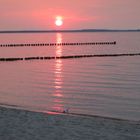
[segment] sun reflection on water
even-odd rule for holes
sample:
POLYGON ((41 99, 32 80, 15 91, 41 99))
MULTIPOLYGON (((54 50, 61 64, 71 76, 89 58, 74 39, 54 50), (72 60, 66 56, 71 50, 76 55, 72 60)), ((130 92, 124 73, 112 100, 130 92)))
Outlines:
MULTIPOLYGON (((62 56, 62 45, 57 45, 56 48, 56 56, 62 56)), ((62 34, 61 33, 57 33, 56 36, 56 42, 57 44, 61 44, 62 42, 62 34)), ((60 62, 60 61, 59 60, 59 62, 60 62)))
MULTIPOLYGON (((63 109, 64 108, 62 102, 63 102, 62 100, 63 96, 62 91, 63 79, 63 75, 62 71, 63 67, 63 64, 61 59, 56 59, 55 62, 55 71, 54 69, 55 79, 54 84, 55 90, 53 95, 54 99, 54 104, 53 109, 56 111, 60 111, 60 113, 63 109)), ((62 47, 61 45, 57 45, 56 48, 56 50, 55 55, 58 56, 62 56, 62 47)), ((56 35, 56 43, 59 44, 57 43, 61 44, 62 42, 62 34, 58 33, 56 35)))

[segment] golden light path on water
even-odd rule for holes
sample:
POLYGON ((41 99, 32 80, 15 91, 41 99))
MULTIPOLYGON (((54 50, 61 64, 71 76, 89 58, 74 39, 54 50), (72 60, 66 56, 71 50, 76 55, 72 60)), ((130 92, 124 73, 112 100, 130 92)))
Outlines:
MULTIPOLYGON (((56 59, 55 62, 54 71, 55 77, 54 81, 55 87, 54 85, 55 89, 55 92, 53 93, 54 101, 54 105, 53 107, 54 111, 58 111, 62 112, 64 109, 64 107, 62 103, 63 102, 62 99, 63 96, 62 91, 63 79, 63 75, 62 71, 63 67, 62 59, 56 59)), ((58 56, 62 56, 62 47, 61 45, 57 45, 55 51, 56 49, 55 55, 58 56)), ((61 33, 57 33, 56 36, 56 43, 62 43, 62 35, 61 33)))

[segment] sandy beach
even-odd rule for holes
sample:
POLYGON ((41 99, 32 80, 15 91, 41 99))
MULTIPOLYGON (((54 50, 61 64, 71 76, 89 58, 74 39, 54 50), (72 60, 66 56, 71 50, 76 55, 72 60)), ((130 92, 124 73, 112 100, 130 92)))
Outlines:
POLYGON ((139 140, 140 138, 140 122, 129 121, 113 119, 98 117, 93 117, 65 114, 52 114, 35 112, 23 110, 0 107, 0 140, 139 140))

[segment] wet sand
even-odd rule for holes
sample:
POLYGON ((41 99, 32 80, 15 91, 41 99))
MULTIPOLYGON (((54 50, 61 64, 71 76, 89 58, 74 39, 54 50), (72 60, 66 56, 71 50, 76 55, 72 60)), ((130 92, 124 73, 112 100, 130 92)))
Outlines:
POLYGON ((140 122, 138 121, 131 121, 115 119, 99 117, 95 117, 66 114, 52 114, 35 112, 23 110, 0 107, 0 140, 140 140, 140 122))

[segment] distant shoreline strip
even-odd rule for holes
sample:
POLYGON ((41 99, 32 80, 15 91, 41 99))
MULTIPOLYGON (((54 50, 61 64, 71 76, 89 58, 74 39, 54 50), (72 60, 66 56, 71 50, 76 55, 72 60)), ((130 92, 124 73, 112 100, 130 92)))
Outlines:
POLYGON ((140 53, 129 53, 125 54, 106 54, 92 55, 78 55, 64 56, 52 56, 38 57, 32 57, 18 58, 0 58, 0 61, 21 61, 36 60, 44 60, 59 59, 70 59, 81 58, 96 57, 112 57, 127 56, 140 56, 140 53))
POLYGON ((23 47, 38 46, 73 46, 88 45, 116 45, 116 41, 111 41, 113 42, 78 42, 64 43, 28 43, 14 44, 0 44, 0 47, 23 47))
POLYGON ((75 30, 77 29, 74 29, 70 30, 1 30, 0 33, 9 33, 7 34, 12 33, 79 33, 92 32, 90 33, 95 32, 139 32, 140 30, 140 29, 79 29, 75 30))

